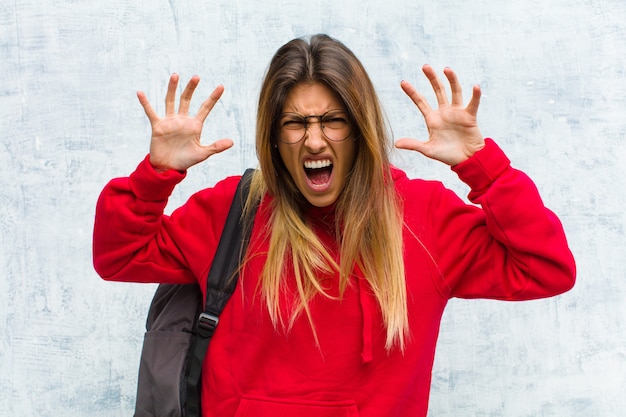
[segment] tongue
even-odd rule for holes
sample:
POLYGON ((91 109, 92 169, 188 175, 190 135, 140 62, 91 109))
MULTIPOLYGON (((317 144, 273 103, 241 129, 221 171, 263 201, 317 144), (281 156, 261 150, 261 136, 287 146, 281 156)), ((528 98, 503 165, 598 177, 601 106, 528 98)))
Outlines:
POLYGON ((307 175, 311 183, 315 185, 323 185, 329 183, 331 170, 327 169, 315 169, 313 170, 308 170, 307 175))

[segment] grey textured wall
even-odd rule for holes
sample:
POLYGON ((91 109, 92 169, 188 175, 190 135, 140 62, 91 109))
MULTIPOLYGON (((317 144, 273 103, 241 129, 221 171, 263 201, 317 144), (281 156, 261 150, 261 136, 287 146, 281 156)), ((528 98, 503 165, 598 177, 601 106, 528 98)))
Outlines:
MULTIPOLYGON (((370 2, 361 0, 304 2, 133 0, 0 1, 0 415, 39 416, 131 416, 145 312, 155 286, 102 282, 92 269, 90 248, 94 206, 100 189, 111 177, 128 175, 148 150, 149 126, 134 92, 142 88, 161 112, 168 74, 178 71, 184 80, 197 73, 203 78, 197 96, 205 97, 216 84, 223 83, 227 91, 206 124, 204 141, 230 136, 236 147, 191 170, 188 179, 176 190, 170 207, 180 204, 194 191, 256 164, 253 143, 255 105, 261 77, 274 50, 293 37, 325 31, 345 42, 362 59, 378 89, 396 137, 426 135, 420 114, 398 87, 403 78, 428 91, 420 70, 423 63, 456 69, 468 93, 473 83, 481 83, 484 94, 478 120, 484 134, 495 138, 516 165, 534 177, 547 204, 561 216, 579 266, 578 284, 572 292, 553 299, 523 303, 453 300, 444 318, 433 380, 430 416, 624 416, 626 384, 626 224, 625 211, 626 171, 626 3, 622 0, 435 1, 393 0, 370 2)), ((464 196, 467 190, 447 169, 416 154, 397 153, 394 160, 412 175, 440 179, 464 196)))

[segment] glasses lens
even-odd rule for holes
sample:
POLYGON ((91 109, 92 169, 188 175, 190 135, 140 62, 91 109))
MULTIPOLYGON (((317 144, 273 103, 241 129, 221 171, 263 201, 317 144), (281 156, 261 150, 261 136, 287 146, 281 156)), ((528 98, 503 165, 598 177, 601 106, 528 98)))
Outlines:
POLYGON ((283 113, 279 121, 279 126, 280 130, 279 139, 281 142, 293 144, 299 142, 305 137, 307 130, 312 128, 312 124, 319 123, 323 133, 326 138, 332 141, 342 141, 346 139, 350 136, 352 130, 352 126, 347 112, 340 110, 331 110, 318 117, 314 115, 308 116, 304 116, 297 113, 283 113))
POLYGON ((307 125, 307 120, 303 116, 296 113, 284 113, 280 120, 280 141, 287 143, 297 143, 305 136, 307 125))
POLYGON ((351 125, 347 113, 343 111, 332 110, 321 116, 321 124, 324 135, 329 139, 333 141, 342 141, 348 138, 351 132, 351 125))

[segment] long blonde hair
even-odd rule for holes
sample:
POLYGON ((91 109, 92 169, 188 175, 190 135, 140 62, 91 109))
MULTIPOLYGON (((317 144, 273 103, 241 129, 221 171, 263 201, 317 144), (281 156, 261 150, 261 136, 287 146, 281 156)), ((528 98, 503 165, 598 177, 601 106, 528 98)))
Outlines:
POLYGON ((252 181, 250 200, 269 194, 272 202, 270 220, 265 230, 270 239, 269 250, 259 283, 261 292, 275 326, 281 324, 289 328, 297 316, 304 311, 315 330, 307 303, 316 295, 329 296, 316 277, 322 272, 339 272, 340 298, 344 292, 356 264, 371 287, 380 307, 387 332, 386 347, 389 351, 394 346, 404 349, 408 328, 407 300, 403 258, 402 229, 402 205, 395 191, 390 169, 389 154, 390 141, 381 107, 373 86, 363 66, 353 53, 341 43, 325 35, 316 35, 307 40, 300 37, 287 43, 276 52, 267 71, 260 93, 257 120, 256 147, 261 169, 252 181), (322 82, 341 97, 356 127, 357 155, 345 187, 336 203, 335 228, 340 250, 339 265, 313 231, 304 214, 307 203, 288 172, 276 148, 277 120, 288 92, 298 83, 322 82), (286 268, 293 268, 299 299, 287 322, 282 318, 279 300, 286 268))

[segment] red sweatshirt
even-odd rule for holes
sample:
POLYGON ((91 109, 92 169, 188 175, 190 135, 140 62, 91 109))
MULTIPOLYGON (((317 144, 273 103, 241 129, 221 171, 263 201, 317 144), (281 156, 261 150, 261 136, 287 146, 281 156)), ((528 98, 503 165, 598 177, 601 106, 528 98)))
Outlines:
MULTIPOLYGON (((319 296, 312 300, 310 308, 319 342, 317 346, 310 324, 303 314, 288 331, 274 328, 256 286, 268 246, 259 230, 268 222, 268 197, 262 202, 256 217, 249 250, 254 254, 222 315, 203 368, 203 416, 287 416, 310 417, 362 416, 426 416, 436 341, 444 308, 451 297, 520 300, 554 296, 573 287, 576 267, 558 218, 544 206, 532 181, 523 173, 512 168, 505 154, 489 139, 485 148, 452 169, 471 187, 470 200, 480 206, 468 205, 438 182, 409 179, 401 170, 393 169, 396 190, 404 200, 404 246, 409 318, 411 335, 405 352, 384 350, 386 334, 378 305, 366 281, 356 274, 340 302, 319 296)), ((162 212, 174 187, 185 175, 174 170, 161 174, 154 171, 146 158, 130 177, 114 179, 104 188, 97 206, 94 234, 94 266, 103 279, 121 281, 184 283, 199 282, 203 288, 239 177, 226 178, 213 188, 202 190, 168 217, 162 212)), ((335 255, 336 245, 323 226, 314 229, 335 255)), ((311 218, 321 219, 329 210, 312 209, 311 218)), ((325 280, 336 295, 337 276, 325 280)), ((284 277, 291 284, 292 276, 284 277)))

